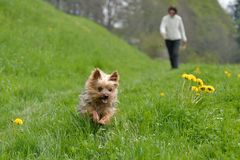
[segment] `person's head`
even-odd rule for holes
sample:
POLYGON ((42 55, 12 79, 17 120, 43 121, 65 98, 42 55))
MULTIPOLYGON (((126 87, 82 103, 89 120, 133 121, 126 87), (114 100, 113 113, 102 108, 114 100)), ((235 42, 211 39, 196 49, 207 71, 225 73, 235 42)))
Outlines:
POLYGON ((168 9, 168 14, 172 17, 176 15, 177 13, 178 12, 176 7, 170 6, 168 9))

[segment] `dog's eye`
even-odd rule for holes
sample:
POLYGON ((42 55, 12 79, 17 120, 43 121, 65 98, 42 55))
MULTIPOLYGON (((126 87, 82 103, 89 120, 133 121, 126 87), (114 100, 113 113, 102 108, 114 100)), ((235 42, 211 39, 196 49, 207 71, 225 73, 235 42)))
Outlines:
POLYGON ((112 88, 107 89, 110 91, 108 92, 112 92, 112 88))
POLYGON ((102 87, 98 87, 98 91, 101 92, 103 88, 102 87))

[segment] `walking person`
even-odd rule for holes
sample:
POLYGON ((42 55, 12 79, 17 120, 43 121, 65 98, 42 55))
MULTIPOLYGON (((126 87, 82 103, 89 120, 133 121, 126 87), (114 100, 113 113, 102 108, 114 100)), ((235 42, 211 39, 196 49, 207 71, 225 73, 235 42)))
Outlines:
POLYGON ((164 39, 168 52, 172 69, 174 69, 178 68, 178 56, 179 50, 181 43, 182 40, 183 42, 183 48, 186 48, 187 42, 184 26, 182 19, 178 14, 177 16, 177 8, 172 6, 168 8, 168 15, 167 15, 162 18, 162 21, 160 27, 160 32, 164 39))

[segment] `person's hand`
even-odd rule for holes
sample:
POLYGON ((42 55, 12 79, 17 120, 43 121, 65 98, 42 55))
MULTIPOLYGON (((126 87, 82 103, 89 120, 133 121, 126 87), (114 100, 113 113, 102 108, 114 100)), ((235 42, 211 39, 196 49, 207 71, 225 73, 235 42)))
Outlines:
POLYGON ((166 33, 162 32, 161 33, 162 37, 165 41, 166 37, 166 33))
POLYGON ((183 41, 182 48, 184 51, 187 47, 187 41, 183 41))

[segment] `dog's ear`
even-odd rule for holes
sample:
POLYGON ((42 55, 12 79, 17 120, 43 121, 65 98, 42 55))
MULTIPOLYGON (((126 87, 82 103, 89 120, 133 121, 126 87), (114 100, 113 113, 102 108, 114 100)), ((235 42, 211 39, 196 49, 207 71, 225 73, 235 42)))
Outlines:
POLYGON ((119 80, 119 76, 118 72, 114 71, 116 72, 114 72, 110 75, 109 80, 110 81, 118 82, 119 80))
POLYGON ((100 69, 96 68, 92 73, 92 77, 91 75, 92 79, 92 80, 96 80, 101 79, 101 74, 100 69))

